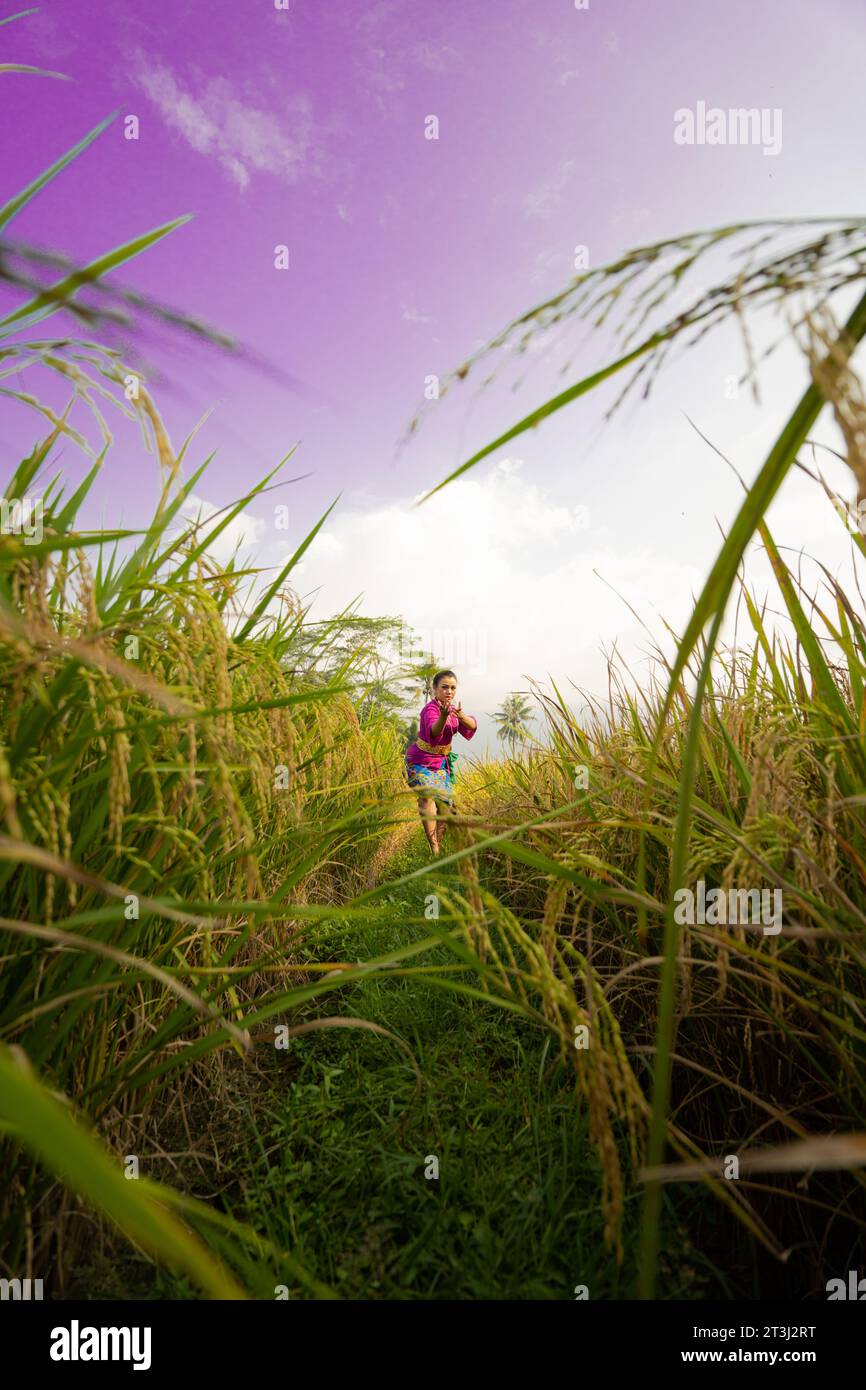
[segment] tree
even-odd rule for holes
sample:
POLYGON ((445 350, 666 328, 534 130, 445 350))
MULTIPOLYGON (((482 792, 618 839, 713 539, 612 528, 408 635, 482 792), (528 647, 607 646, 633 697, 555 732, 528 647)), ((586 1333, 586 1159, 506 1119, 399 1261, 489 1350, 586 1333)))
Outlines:
POLYGON ((509 742, 511 757, 515 756, 517 745, 525 742, 530 734, 528 722, 531 716, 531 707, 525 696, 520 693, 512 693, 506 697, 500 709, 491 716, 499 726, 497 736, 500 740, 509 742))
POLYGON ((406 744, 413 741, 418 731, 417 706, 430 698, 432 676, 441 666, 435 655, 419 646, 419 639, 401 617, 362 617, 353 607, 315 624, 298 620, 290 647, 285 652, 284 662, 310 682, 334 680, 351 687, 360 723, 382 720, 391 725, 406 744))

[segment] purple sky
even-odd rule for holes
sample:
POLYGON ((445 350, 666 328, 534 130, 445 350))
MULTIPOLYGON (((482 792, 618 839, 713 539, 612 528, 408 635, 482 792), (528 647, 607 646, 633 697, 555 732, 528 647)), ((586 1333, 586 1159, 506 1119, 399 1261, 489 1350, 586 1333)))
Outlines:
MULTIPOLYGON (((224 327, 306 385, 302 395, 236 366, 165 349, 158 362, 167 378, 158 395, 177 441, 206 407, 218 406, 201 438, 201 452, 218 447, 207 495, 223 502, 301 439, 297 468, 316 477, 291 492, 299 520, 313 517, 339 489, 414 493, 512 415, 512 400, 491 394, 463 429, 468 391, 443 431, 426 431, 395 468, 394 445, 421 396, 425 374, 446 371, 505 320, 568 278, 574 244, 588 244, 595 265, 640 240, 735 217, 838 210, 832 140, 863 129, 863 17, 860 4, 803 0, 732 0, 722 5, 683 0, 592 0, 587 12, 567 0, 459 0, 291 1, 288 15, 266 0, 47 1, 38 14, 0 29, 4 57, 64 70, 73 82, 3 77, 3 191, 15 191, 112 110, 140 117, 140 140, 125 141, 120 120, 16 220, 13 235, 86 258, 183 212, 196 219, 126 269, 124 280, 224 327), (784 152, 678 149, 671 139, 673 109, 700 100, 784 108, 784 152), (290 245, 291 270, 273 269, 273 246, 290 245), (424 140, 426 115, 439 116, 440 140, 424 140)), ((146 502, 156 487, 131 435, 107 470, 102 495, 112 504, 146 502)), ((6 419, 5 441, 28 439, 31 425, 6 419)), ((543 373, 526 407, 543 396, 543 373)))
MULTIPOLYGON (((514 315, 561 287, 573 272, 574 246, 587 245, 592 266, 661 236, 746 218, 859 212, 866 105, 866 8, 856 0, 599 0, 578 11, 571 0, 291 0, 288 14, 268 0, 47 0, 37 14, 0 28, 0 61, 32 63, 69 73, 71 82, 0 74, 2 200, 16 192, 111 112, 117 122, 14 221, 9 235, 85 260, 181 213, 194 219, 122 271, 123 281, 227 330, 302 385, 299 389, 171 338, 145 344, 163 379, 154 390, 177 445, 206 409, 216 407, 192 450, 191 465, 218 450, 200 494, 217 506, 235 498, 300 440, 290 471, 314 475, 287 491, 293 545, 342 489, 342 530, 303 582, 331 584, 332 609, 364 586, 373 611, 403 607, 410 622, 430 623, 420 598, 372 567, 382 508, 395 507, 390 536, 397 535, 412 500, 479 446, 566 383, 540 358, 517 396, 502 384, 478 394, 471 381, 435 405, 409 449, 395 453, 430 373, 445 374, 514 315), (721 107, 780 108, 783 114, 783 150, 676 145, 673 112, 701 101, 721 107), (362 536, 368 568, 356 574, 345 559, 362 536), (274 270, 274 246, 289 245, 291 269, 274 270), (139 117, 140 139, 124 140, 124 116, 139 117), (423 138, 428 115, 439 117, 439 140, 423 138)), ((634 580, 663 605, 674 582, 654 593, 642 546, 683 563, 680 588, 704 574, 718 540, 715 518, 736 503, 736 486, 716 461, 696 467, 685 409, 727 447, 750 444, 740 465, 753 472, 800 379, 784 380, 759 418, 721 399, 724 375, 743 366, 738 346, 691 359, 639 416, 614 425, 593 454, 604 397, 592 398, 519 442, 524 474, 546 493, 530 496, 511 474, 495 498, 502 529, 475 563, 494 575, 497 547, 505 574, 515 570, 507 536, 534 515, 539 536, 557 519, 556 507, 590 504, 592 545, 634 558, 634 580)), ((141 525, 157 496, 157 468, 125 425, 119 431, 88 520, 141 525)), ((41 432, 37 418, 8 403, 3 407, 0 443, 14 462, 41 432)), ((491 609, 472 619, 491 638, 490 661, 506 689, 520 682, 520 657, 496 652, 491 609)), ((524 556, 527 575, 558 593, 570 570, 548 570, 544 546, 524 556)), ((547 648, 526 656, 540 676, 555 667, 559 617, 547 648)), ((489 497, 454 491, 451 516, 477 504, 487 516, 489 497)), ((67 445, 61 465, 79 478, 86 462, 67 445)), ((590 646, 616 634, 589 626, 580 639, 590 646)), ((607 345, 592 344, 581 365, 599 365, 607 345)), ((26 1, 0 0, 0 18, 26 1)), ((457 606, 476 582, 466 570, 457 606)), ((51 394, 31 371, 26 387, 51 394)), ((271 502, 257 511, 270 527, 271 502)))

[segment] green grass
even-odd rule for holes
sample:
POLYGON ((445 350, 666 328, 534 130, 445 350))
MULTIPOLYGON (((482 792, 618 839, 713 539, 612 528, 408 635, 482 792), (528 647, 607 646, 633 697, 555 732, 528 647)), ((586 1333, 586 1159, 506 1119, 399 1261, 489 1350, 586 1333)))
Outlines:
MULTIPOLYGON (((195 430, 176 453, 147 388, 127 402, 122 359, 96 342, 29 336, 61 308, 85 311, 80 294, 181 224, 177 218, 45 286, 0 321, 3 380, 30 366, 69 387, 69 405, 59 416, 29 392, 6 391, 51 427, 7 483, 5 497, 42 497, 46 534, 35 544, 0 536, 0 1152, 17 1179, 0 1197, 0 1269, 57 1275, 52 1294, 272 1297, 277 1282, 301 1298, 568 1298, 584 1283, 593 1297, 773 1294, 762 1258, 786 1270, 789 1296, 808 1297, 863 1238, 864 1026, 860 1004, 866 956, 866 618, 834 580, 813 604, 781 559, 763 518, 826 401, 842 423, 851 471, 862 483, 862 403, 847 362, 866 333, 866 230, 863 221, 822 223, 818 242, 779 255, 765 227, 725 227, 635 250, 514 320, 494 347, 570 318, 600 323, 619 305, 618 355, 497 436, 451 477, 630 367, 648 385, 672 345, 756 305, 811 306, 857 286, 845 329, 812 326, 809 385, 732 522, 660 687, 618 695, 612 721, 576 720, 558 694, 547 701, 548 747, 502 764, 441 875, 442 921, 426 921, 418 844, 383 867, 399 780, 400 738, 358 691, 367 656, 340 616, 313 628, 288 586, 317 526, 276 576, 214 563, 210 547, 239 512, 259 501, 282 465, 201 527, 181 520, 207 463, 183 476, 195 430), (139 422, 163 475, 160 502, 145 532, 81 532, 76 520, 106 458, 110 435, 96 400, 139 422), (715 885, 755 878, 785 887, 786 931, 773 940, 676 929, 672 896, 700 873, 715 885), (715 647, 746 548, 756 534, 770 556, 795 640, 776 636, 757 597, 743 593, 756 647, 736 665, 715 647), (640 1164, 786 1147, 812 1139, 781 1181, 727 1183, 707 1171, 640 1186, 640 1164), (700 256, 760 232, 731 279, 665 323, 649 323, 700 256), (56 450, 72 440, 94 465, 77 489, 56 468, 56 450), (823 1171, 820 1144, 830 1135, 850 1137, 849 1172, 823 1171), (311 964, 379 959, 377 970, 329 981, 311 964), (122 1179, 123 1155, 140 1154, 143 1182, 122 1179), (295 1030, 285 1053, 267 1044, 278 1022, 295 1030), (70 421, 89 406, 95 446, 70 421), (590 767, 589 787, 575 796, 575 763, 590 767), (439 1157, 439 1181, 424 1179, 426 1154, 439 1157), (571 1046, 579 1026, 593 1041, 582 1055, 571 1046)), ((104 122, 0 209, 2 229, 107 127, 104 122)))
MULTIPOLYGON (((382 1024, 409 1044, 421 1072, 421 1085, 406 1054, 387 1038, 364 1031, 337 1029, 291 1040, 286 1052, 265 1047, 256 1078, 229 1080, 202 1110, 220 1156, 221 1176, 232 1175, 223 1199, 232 1216, 247 1223, 277 1248, 290 1249, 306 1270, 346 1299, 574 1299, 576 1284, 586 1284, 591 1299, 629 1296, 637 1234, 637 1198, 626 1201, 625 1260, 620 1268, 605 1245, 598 1196, 600 1173, 584 1113, 575 1103, 573 1075, 561 1065, 543 1032, 474 998, 435 988, 421 975, 366 980, 341 990, 340 1012, 382 1024), (439 1158, 439 1180, 423 1175, 429 1154, 439 1158)), ((418 915, 430 885, 389 894, 391 921, 364 928, 318 926, 310 957, 350 960, 384 954, 425 933, 406 919, 418 915)), ((678 1228, 674 1232, 668 1297, 704 1297, 711 1273, 678 1228)), ((143 1296, 194 1297, 187 1283, 141 1269, 143 1296)), ((387 866, 393 878, 410 872, 427 860, 420 833, 387 866)), ((303 1285, 276 1266, 275 1281, 285 1283, 292 1298, 309 1296, 303 1285)), ((425 966, 453 966, 453 956, 444 947, 424 956, 425 966)))

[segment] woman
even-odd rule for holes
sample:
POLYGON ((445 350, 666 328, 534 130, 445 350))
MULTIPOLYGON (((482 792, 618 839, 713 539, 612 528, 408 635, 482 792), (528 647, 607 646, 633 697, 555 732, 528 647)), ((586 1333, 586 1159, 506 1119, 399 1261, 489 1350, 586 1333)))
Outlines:
POLYGON ((455 814, 452 795, 454 780, 454 755, 451 750, 452 736, 458 732, 467 740, 472 738, 477 729, 477 721, 471 716, 463 714, 461 705, 456 703, 457 681, 454 671, 446 670, 435 674, 433 681, 433 697, 420 712, 418 737, 406 751, 406 766, 409 785, 419 791, 419 808, 425 832, 433 855, 439 854, 446 827, 445 820, 436 821, 437 799, 444 803, 451 813, 455 814))

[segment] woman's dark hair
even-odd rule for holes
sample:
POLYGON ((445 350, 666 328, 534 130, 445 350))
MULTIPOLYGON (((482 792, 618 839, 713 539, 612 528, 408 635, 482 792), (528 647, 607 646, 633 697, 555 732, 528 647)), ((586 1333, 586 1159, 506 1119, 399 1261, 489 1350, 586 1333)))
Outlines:
POLYGON ((442 670, 435 674, 432 681, 433 688, 435 688, 443 678, 450 676, 456 681, 457 680, 456 673, 450 670, 442 670))

